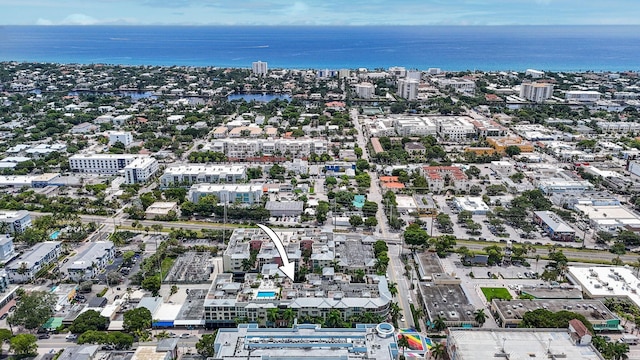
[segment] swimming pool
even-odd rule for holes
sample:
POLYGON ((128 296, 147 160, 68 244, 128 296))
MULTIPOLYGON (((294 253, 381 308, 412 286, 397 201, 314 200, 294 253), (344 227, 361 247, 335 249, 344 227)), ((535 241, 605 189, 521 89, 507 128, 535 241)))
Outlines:
POLYGON ((274 291, 258 291, 257 295, 256 296, 257 299, 268 298, 275 298, 276 296, 276 292, 274 291))
POLYGON ((60 231, 61 230, 58 230, 54 232, 50 235, 50 239, 52 240, 56 240, 59 237, 60 231))

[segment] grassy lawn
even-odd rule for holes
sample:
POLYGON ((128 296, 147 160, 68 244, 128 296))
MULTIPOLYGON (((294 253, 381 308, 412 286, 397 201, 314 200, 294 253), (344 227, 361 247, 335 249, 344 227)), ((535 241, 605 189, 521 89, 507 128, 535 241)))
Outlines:
POLYGON ((490 302, 494 299, 510 300, 513 298, 512 297, 506 288, 500 287, 493 288, 487 287, 482 287, 481 289, 488 302, 490 302))
POLYGON ((161 266, 162 270, 162 274, 163 278, 167 276, 168 273, 176 259, 175 258, 167 257, 164 259, 163 260, 161 266))

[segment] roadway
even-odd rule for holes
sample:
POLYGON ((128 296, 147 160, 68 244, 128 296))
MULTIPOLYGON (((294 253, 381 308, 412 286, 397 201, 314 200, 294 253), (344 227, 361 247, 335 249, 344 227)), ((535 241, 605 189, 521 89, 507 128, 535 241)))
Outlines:
MULTIPOLYGON (((409 282, 404 275, 405 271, 401 256, 403 249, 403 244, 401 239, 397 233, 390 233, 386 216, 384 210, 382 192, 379 183, 378 175, 376 171, 367 171, 371 178, 371 184, 367 200, 372 201, 378 204, 378 209, 376 213, 376 218, 378 222, 378 239, 383 239, 390 246, 388 251, 389 261, 387 269, 387 276, 388 280, 396 284, 397 291, 396 300, 400 308, 400 318, 398 322, 401 327, 413 327, 415 326, 410 308, 410 302, 416 297, 409 295, 412 293, 409 282), (400 320, 404 317, 404 321, 400 320)), ((368 139, 364 136, 364 132, 361 124, 358 118, 358 110, 353 108, 350 112, 350 118, 357 131, 357 145, 363 150, 362 158, 369 160, 368 147, 368 139)))

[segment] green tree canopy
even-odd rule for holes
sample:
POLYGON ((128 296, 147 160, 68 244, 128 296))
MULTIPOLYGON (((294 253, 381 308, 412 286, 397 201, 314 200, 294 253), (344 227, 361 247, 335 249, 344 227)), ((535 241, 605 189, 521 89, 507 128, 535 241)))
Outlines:
POLYGON ((77 317, 69 328, 70 331, 75 334, 81 334, 89 330, 97 330, 102 331, 106 330, 109 324, 109 319, 100 315, 101 314, 94 310, 88 310, 77 317))
POLYGON ((134 332, 138 330, 145 330, 151 328, 152 322, 152 317, 151 312, 146 308, 142 307, 126 311, 123 316, 124 320, 123 325, 124 329, 129 332, 134 332))
POLYGON ((14 326, 18 325, 30 330, 38 328, 48 320, 53 314, 53 307, 56 303, 57 299, 54 294, 42 291, 36 291, 28 293, 24 293, 13 314, 7 318, 8 323, 14 326))
POLYGON ((213 334, 206 334, 202 335, 201 339, 195 344, 198 354, 206 358, 214 357, 214 347, 213 347, 216 335, 215 333, 213 334))
POLYGON ((30 334, 20 334, 13 336, 10 340, 10 350, 14 352, 14 354, 19 355, 33 355, 37 354, 37 349, 38 347, 36 343, 37 339, 34 335, 30 334))

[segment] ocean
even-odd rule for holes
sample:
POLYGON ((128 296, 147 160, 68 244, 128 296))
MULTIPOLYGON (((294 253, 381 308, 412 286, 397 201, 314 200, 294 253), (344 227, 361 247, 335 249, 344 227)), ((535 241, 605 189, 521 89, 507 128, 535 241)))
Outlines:
POLYGON ((522 71, 528 68, 552 71, 613 71, 640 70, 640 26, 375 26, 354 27, 196 26, 0 26, 0 61, 96 64, 241 67, 248 68, 253 61, 267 61, 270 68, 318 69, 365 68, 372 69, 399 66, 415 69, 439 68, 452 71, 475 70, 513 70, 522 71))

